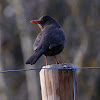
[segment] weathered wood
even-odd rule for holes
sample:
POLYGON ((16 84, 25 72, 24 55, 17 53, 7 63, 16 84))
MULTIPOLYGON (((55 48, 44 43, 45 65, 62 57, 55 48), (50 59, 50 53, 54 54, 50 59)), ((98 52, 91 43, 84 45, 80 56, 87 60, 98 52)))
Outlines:
MULTIPOLYGON (((56 64, 52 65, 45 66, 42 68, 58 68, 56 69, 42 69, 40 72, 40 80, 41 88, 42 96, 42 100, 74 100, 74 94, 73 79, 73 71, 70 69, 64 69, 64 67, 72 68, 75 66, 72 64, 56 64), (58 69, 59 68, 61 69, 58 69)), ((76 88, 75 92, 76 96, 76 100, 78 100, 77 84, 76 74, 75 76, 75 88, 76 88)))

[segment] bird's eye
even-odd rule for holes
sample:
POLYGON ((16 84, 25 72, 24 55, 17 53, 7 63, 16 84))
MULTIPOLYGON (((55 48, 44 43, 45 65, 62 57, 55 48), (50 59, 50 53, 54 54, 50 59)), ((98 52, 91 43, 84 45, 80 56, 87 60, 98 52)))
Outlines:
POLYGON ((48 20, 45 18, 42 20, 45 22, 48 20))
POLYGON ((41 23, 46 23, 47 22, 47 18, 46 20, 45 18, 41 20, 41 23))

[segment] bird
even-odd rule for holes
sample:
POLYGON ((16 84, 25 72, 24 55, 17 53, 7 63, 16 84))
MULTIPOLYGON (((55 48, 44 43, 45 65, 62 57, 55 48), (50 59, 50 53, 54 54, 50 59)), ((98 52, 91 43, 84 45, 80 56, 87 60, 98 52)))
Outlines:
POLYGON ((33 23, 38 24, 41 30, 42 31, 38 34, 36 39, 33 45, 33 48, 35 52, 32 55, 26 62, 26 64, 30 64, 32 65, 36 63, 39 58, 43 55, 45 55, 46 63, 46 65, 48 65, 47 56, 54 56, 55 60, 56 60, 56 64, 59 64, 58 59, 57 61, 56 55, 62 52, 65 46, 66 40, 66 38, 64 32, 61 28, 60 24, 52 17, 48 15, 45 15, 41 17, 37 20, 32 20, 29 22, 33 23))

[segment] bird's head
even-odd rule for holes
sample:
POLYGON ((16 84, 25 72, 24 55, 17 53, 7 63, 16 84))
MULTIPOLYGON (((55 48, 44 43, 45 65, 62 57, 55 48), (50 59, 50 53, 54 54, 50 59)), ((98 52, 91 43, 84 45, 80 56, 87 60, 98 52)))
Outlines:
POLYGON ((60 28, 60 26, 57 21, 52 18, 53 17, 47 16, 43 16, 41 17, 37 20, 32 20, 29 22, 34 23, 35 23, 39 25, 42 30, 44 28, 48 25, 55 25, 55 26, 60 28))

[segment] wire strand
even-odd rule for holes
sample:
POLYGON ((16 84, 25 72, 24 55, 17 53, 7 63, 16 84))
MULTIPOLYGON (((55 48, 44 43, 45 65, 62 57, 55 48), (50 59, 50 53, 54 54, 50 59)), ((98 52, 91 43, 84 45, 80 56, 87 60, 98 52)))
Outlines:
POLYGON ((100 69, 100 67, 82 67, 78 68, 75 68, 76 70, 81 69, 100 69))
MULTIPOLYGON (((15 70, 11 69, 13 70, 8 70, 0 71, 0 73, 15 72, 26 71, 35 70, 48 69, 71 69, 72 71, 73 68, 32 68, 30 69, 19 69, 15 70)), ((76 70, 89 69, 100 69, 100 67, 82 67, 78 68, 74 68, 76 70)))
POLYGON ((76 100, 76 94, 75 83, 75 68, 73 68, 73 82, 74 94, 74 100, 76 100))

